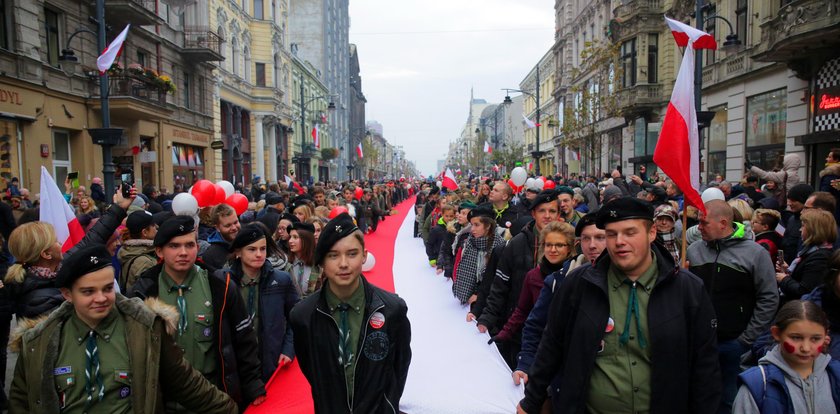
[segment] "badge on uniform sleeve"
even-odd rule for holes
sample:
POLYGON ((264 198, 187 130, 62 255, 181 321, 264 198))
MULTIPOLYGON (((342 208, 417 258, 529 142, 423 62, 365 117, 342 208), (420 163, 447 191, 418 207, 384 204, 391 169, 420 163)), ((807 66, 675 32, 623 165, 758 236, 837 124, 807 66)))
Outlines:
POLYGON ((128 372, 124 371, 119 371, 117 374, 118 378, 121 380, 128 380, 129 376, 128 372))
POLYGON ((203 332, 202 332, 204 337, 210 337, 212 332, 210 328, 204 328, 203 332))
POLYGON ((124 399, 130 396, 131 392, 131 388, 127 386, 123 386, 125 387, 121 387, 119 391, 119 395, 120 399, 124 399))
POLYGON ((206 321, 206 315, 202 314, 197 314, 196 317, 197 321, 202 322, 206 321))
POLYGON ((385 318, 383 314, 379 312, 376 312, 371 315, 369 325, 374 329, 379 329, 383 327, 385 322, 385 318))
POLYGON ((609 317, 608 320, 605 330, 606 333, 609 333, 613 331, 615 327, 615 322, 613 318, 609 317))
POLYGON ((72 367, 70 366, 65 366, 63 367, 58 367, 54 369, 54 375, 56 376, 68 374, 72 373, 72 367))

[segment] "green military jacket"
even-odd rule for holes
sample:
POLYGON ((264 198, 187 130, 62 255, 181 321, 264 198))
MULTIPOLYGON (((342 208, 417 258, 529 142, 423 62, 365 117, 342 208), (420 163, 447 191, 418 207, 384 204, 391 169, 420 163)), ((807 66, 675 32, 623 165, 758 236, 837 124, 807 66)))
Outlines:
MULTIPOLYGON (((129 367, 133 388, 130 396, 132 409, 135 414, 164 413, 164 392, 167 400, 175 400, 192 410, 204 414, 218 413, 223 414, 239 412, 236 403, 228 396, 203 378, 199 372, 190 367, 172 338, 177 318, 177 311, 152 298, 145 303, 137 299, 129 299, 117 293, 114 312, 119 312, 123 319, 127 346, 130 359, 129 367)), ((60 413, 59 395, 55 385, 54 375, 63 327, 74 312, 72 304, 65 302, 51 314, 39 321, 22 321, 13 340, 13 350, 20 352, 11 386, 9 401, 10 413, 60 413)))

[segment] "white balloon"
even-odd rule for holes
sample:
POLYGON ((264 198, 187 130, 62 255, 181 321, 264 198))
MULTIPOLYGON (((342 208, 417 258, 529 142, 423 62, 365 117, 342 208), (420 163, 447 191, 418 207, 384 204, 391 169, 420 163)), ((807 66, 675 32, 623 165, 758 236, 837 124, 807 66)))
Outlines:
POLYGON ((529 189, 536 188, 535 185, 535 181, 534 179, 529 177, 530 178, 527 178, 524 185, 526 189, 529 189))
POLYGON ((534 183, 534 187, 539 190, 542 190, 544 187, 545 183, 543 180, 537 179, 536 179, 534 183))
POLYGON ((366 260, 362 267, 362 271, 365 272, 372 270, 376 263, 376 262, 375 258, 371 252, 367 252, 367 255, 366 260))
POLYGON ((192 216, 196 214, 198 210, 198 203, 194 196, 190 194, 186 193, 180 193, 173 198, 172 207, 172 211, 177 215, 187 215, 192 216))
POLYGON ((233 184, 226 180, 220 180, 215 183, 219 185, 224 189, 225 193, 225 197, 226 199, 235 193, 235 189, 233 185, 233 184))
POLYGON ((521 167, 515 167, 511 172, 510 178, 516 186, 522 186, 526 182, 527 178, 527 173, 525 169, 521 167))
POLYGON ((436 184, 438 188, 441 188, 442 186, 442 182, 438 180, 437 182, 436 180, 436 184))
POLYGON ((703 191, 701 198, 704 204, 712 200, 725 200, 725 196, 723 192, 718 188, 714 187, 710 187, 703 191))

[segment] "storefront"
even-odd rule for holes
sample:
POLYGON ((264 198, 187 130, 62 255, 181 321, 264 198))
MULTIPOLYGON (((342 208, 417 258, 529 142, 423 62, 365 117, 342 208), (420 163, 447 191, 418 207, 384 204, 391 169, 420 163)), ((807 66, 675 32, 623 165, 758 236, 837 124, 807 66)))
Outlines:
POLYGON ((815 184, 819 182, 819 173, 824 167, 824 160, 832 148, 840 147, 840 57, 828 60, 820 69, 815 79, 814 92, 811 99, 810 111, 813 116, 811 133, 800 137, 796 137, 796 144, 805 146, 810 168, 809 172, 810 182, 815 184))
POLYGON ((763 169, 770 170, 781 165, 781 161, 785 154, 787 106, 787 89, 778 89, 747 97, 746 102, 746 155, 750 162, 763 169))
POLYGON ((180 185, 185 188, 191 186, 194 182, 211 176, 206 160, 208 156, 212 157, 212 151, 209 147, 211 137, 209 133, 180 126, 162 124, 163 140, 166 144, 166 166, 164 166, 164 176, 174 185, 180 185))

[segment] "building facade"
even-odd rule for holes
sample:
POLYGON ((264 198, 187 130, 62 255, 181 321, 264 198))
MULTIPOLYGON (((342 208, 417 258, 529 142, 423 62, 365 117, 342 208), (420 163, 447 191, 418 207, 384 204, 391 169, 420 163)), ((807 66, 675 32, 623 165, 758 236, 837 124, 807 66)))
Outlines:
POLYGON ((529 164, 534 166, 533 172, 539 175, 553 175, 557 170, 558 157, 553 144, 556 133, 556 123, 557 101, 552 93, 555 89, 556 57, 553 50, 549 50, 537 63, 520 83, 519 88, 524 91, 523 104, 523 114, 526 118, 534 123, 536 127, 524 129, 525 159, 529 160, 529 164))
POLYGON ((365 106, 367 101, 362 90, 362 79, 360 73, 360 66, 358 52, 356 45, 350 44, 350 77, 349 108, 350 114, 349 121, 349 137, 348 142, 341 147, 345 149, 346 155, 343 152, 342 156, 346 156, 349 179, 358 179, 363 177, 363 173, 362 163, 357 154, 357 148, 361 143, 367 133, 367 129, 365 123, 365 106))
POLYGON ((337 162, 340 152, 331 136, 331 130, 328 126, 328 116, 332 102, 330 98, 329 90, 321 80, 321 73, 310 63, 299 58, 293 49, 292 96, 292 107, 296 114, 296 127, 293 134, 289 137, 290 141, 289 146, 292 157, 291 162, 294 167, 291 175, 305 183, 325 182, 336 178, 339 170, 337 162))

